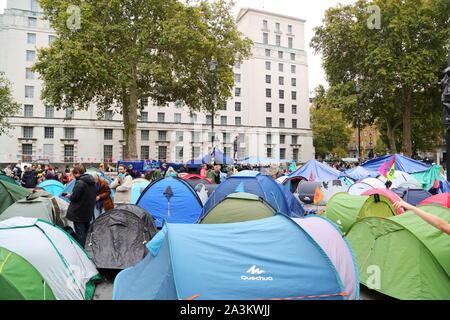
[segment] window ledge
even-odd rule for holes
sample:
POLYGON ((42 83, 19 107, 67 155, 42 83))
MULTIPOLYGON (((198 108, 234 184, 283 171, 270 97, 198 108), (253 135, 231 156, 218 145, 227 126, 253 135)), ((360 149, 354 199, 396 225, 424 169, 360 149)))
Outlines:
POLYGON ((18 140, 23 141, 28 141, 26 140, 33 141, 37 141, 37 138, 18 138, 18 140))

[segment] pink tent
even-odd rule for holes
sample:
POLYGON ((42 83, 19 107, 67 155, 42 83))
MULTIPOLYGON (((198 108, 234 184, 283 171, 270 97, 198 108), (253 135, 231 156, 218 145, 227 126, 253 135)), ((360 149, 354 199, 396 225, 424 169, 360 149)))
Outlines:
MULTIPOLYGON (((388 189, 377 188, 373 188, 373 189, 368 190, 361 195, 368 196, 375 194, 379 194, 382 195, 386 197, 394 203, 398 201, 402 200, 397 194, 392 191, 388 189)), ((397 211, 397 214, 401 214, 404 213, 404 209, 403 208, 399 208, 397 211)))
POLYGON ((445 207, 450 208, 450 193, 441 193, 443 194, 438 194, 430 197, 421 202, 419 205, 434 204, 436 204, 445 207))

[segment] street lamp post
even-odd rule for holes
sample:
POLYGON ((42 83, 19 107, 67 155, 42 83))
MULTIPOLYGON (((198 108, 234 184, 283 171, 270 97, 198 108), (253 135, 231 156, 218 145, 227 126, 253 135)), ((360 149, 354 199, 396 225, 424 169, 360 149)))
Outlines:
POLYGON ((361 88, 359 84, 358 83, 355 87, 355 88, 357 95, 357 119, 358 137, 358 156, 360 160, 361 158, 361 133, 360 114, 361 110, 360 109, 360 102, 359 95, 361 88))
POLYGON ((212 105, 211 116, 211 128, 212 132, 211 139, 212 155, 211 160, 212 164, 214 164, 215 158, 215 144, 214 146, 215 140, 214 128, 215 106, 215 95, 216 85, 217 67, 218 63, 213 56, 212 59, 208 64, 209 72, 210 72, 212 77, 211 88, 212 102, 211 100, 212 105))
POLYGON ((440 83, 443 87, 442 100, 444 108, 444 124, 446 127, 446 162, 447 176, 447 180, 450 181, 450 49, 448 52, 448 67, 444 71, 444 77, 440 83))

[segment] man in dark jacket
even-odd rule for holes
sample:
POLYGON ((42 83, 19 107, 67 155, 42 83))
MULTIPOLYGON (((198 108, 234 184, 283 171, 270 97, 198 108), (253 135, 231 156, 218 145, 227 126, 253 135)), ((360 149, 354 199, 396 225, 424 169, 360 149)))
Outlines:
POLYGON ((35 188, 37 185, 38 184, 37 173, 34 169, 34 166, 33 169, 30 165, 30 167, 27 167, 25 172, 23 173, 22 182, 23 187, 28 188, 35 188))
POLYGON ((72 194, 67 194, 64 196, 71 200, 67 213, 67 220, 73 221, 78 242, 84 247, 89 226, 93 216, 94 216, 94 210, 96 202, 97 190, 96 182, 92 176, 88 174, 85 174, 85 168, 82 166, 76 166, 73 170, 73 174, 76 180, 76 182, 72 194))

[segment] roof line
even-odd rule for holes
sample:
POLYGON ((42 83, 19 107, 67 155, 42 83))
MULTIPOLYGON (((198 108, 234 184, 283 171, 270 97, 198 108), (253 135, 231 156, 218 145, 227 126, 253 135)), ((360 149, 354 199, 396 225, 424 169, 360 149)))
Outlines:
POLYGON ((299 18, 286 15, 272 12, 262 10, 253 8, 246 7, 248 8, 242 8, 239 12, 236 22, 237 23, 249 12, 254 12, 258 13, 265 14, 282 18, 298 21, 304 23, 306 23, 306 20, 304 19, 299 18))

